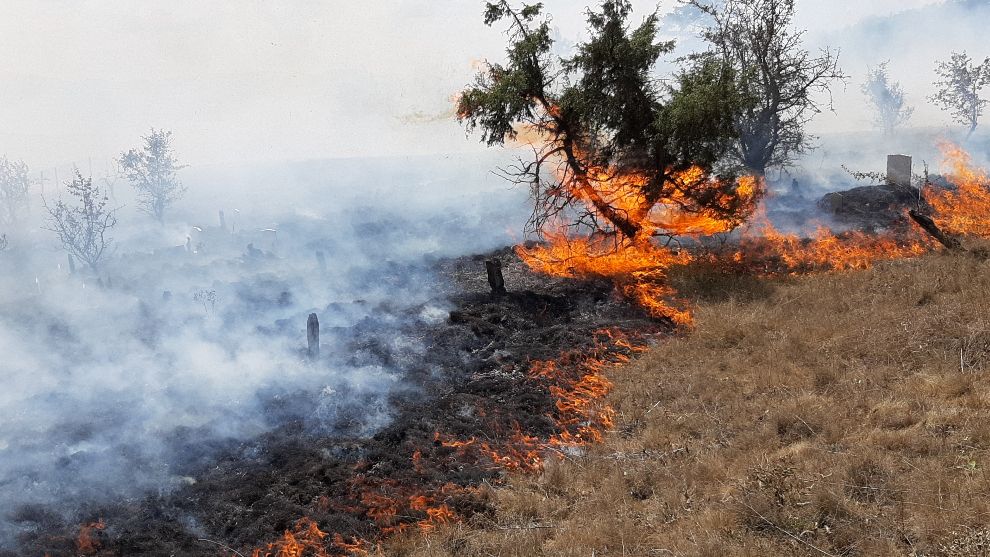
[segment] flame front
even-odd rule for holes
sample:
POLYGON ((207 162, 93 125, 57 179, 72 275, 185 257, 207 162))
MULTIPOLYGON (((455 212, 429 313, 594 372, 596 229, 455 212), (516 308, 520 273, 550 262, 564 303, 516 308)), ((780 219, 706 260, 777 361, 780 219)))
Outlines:
POLYGON ((990 178, 985 170, 973 167, 970 155, 957 146, 945 143, 941 145, 946 164, 950 169, 947 179, 956 189, 938 189, 930 187, 926 188, 925 197, 932 206, 939 220, 939 224, 945 232, 958 235, 982 237, 990 237, 990 178))

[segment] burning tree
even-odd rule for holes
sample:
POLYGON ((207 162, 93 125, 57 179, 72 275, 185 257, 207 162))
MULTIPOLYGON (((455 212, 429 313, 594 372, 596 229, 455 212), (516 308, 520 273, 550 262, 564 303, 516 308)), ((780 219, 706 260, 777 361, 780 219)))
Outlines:
POLYGON ((595 275, 616 278, 623 292, 643 303, 656 314, 678 320, 685 316, 669 311, 659 298, 672 292, 661 285, 664 269, 681 257, 649 240, 653 237, 719 233, 737 227, 754 211, 763 190, 758 180, 718 174, 714 169, 735 133, 732 116, 738 113, 745 100, 737 93, 735 68, 701 59, 675 76, 671 85, 664 85, 650 73, 660 56, 671 51, 674 43, 657 41, 657 14, 648 15, 638 27, 631 28, 627 22, 632 7, 627 0, 606 0, 597 11, 587 11, 589 37, 570 58, 555 58, 549 24, 539 4, 515 8, 505 0, 487 4, 485 24, 507 21, 509 40, 506 64, 488 64, 460 97, 457 115, 470 131, 480 128, 484 142, 500 146, 511 140, 525 141, 534 153, 503 172, 516 183, 529 185, 535 205, 528 228, 551 240, 550 246, 520 250, 520 254, 532 267, 563 276, 595 275))
POLYGON ((861 90, 873 107, 875 113, 874 124, 883 130, 884 135, 889 136, 893 135, 895 129, 909 120, 914 111, 913 107, 905 106, 904 93, 900 83, 890 81, 887 68, 889 61, 884 61, 876 67, 868 68, 867 79, 861 86, 861 90))
POLYGON ((22 161, 11 161, 4 155, 0 160, 0 224, 9 225, 14 224, 28 208, 28 192, 32 182, 29 176, 28 166, 22 161))
POLYGON ((733 144, 732 153, 739 164, 759 175, 764 175, 768 168, 786 166, 809 147, 812 138, 805 133, 805 126, 823 107, 815 95, 830 94, 831 83, 846 78, 838 66, 838 54, 826 48, 815 57, 802 46, 803 31, 793 29, 794 0, 727 0, 716 2, 704 0, 686 0, 688 4, 708 15, 713 22, 701 35, 712 45, 710 51, 693 57, 711 59, 732 69, 735 77, 735 87, 748 102, 743 104, 734 122, 738 138, 733 144))
POLYGON ((183 168, 178 162, 171 144, 172 132, 152 128, 151 133, 143 138, 145 145, 141 150, 133 149, 121 155, 119 162, 122 171, 138 194, 138 204, 141 209, 156 219, 159 223, 163 223, 165 213, 186 191, 177 176, 177 171, 183 168))
POLYGON ((972 59, 965 53, 953 53, 948 61, 938 61, 936 71, 941 79, 935 82, 937 92, 929 99, 944 110, 949 111, 956 122, 968 126, 970 136, 976 129, 984 108, 989 100, 980 97, 980 91, 990 83, 990 58, 986 58, 981 64, 974 65, 972 59))
POLYGON ((458 116, 469 130, 480 128, 484 142, 500 146, 511 140, 525 140, 533 150, 533 156, 504 171, 514 182, 530 185, 535 205, 529 228, 541 234, 565 225, 634 241, 655 234, 680 234, 703 222, 720 230, 729 229, 741 222, 752 210, 757 191, 713 176, 712 167, 722 153, 719 147, 732 132, 725 117, 727 107, 737 101, 728 71, 705 64, 677 76, 679 88, 664 87, 649 73, 661 54, 671 52, 674 43, 657 41, 657 15, 650 15, 635 30, 626 25, 631 8, 627 0, 604 1, 599 12, 587 12, 590 37, 571 58, 559 59, 551 54, 553 40, 540 4, 513 8, 506 0, 488 4, 484 22, 489 25, 507 19, 510 39, 507 64, 489 64, 459 99, 458 116))
POLYGON ((62 246, 67 252, 85 263, 94 271, 113 244, 113 239, 108 235, 116 223, 115 210, 107 208, 108 199, 105 193, 97 186, 93 185, 91 177, 85 179, 76 168, 74 178, 67 186, 68 193, 76 201, 72 205, 60 200, 53 205, 44 205, 49 214, 48 224, 46 229, 56 233, 62 246))

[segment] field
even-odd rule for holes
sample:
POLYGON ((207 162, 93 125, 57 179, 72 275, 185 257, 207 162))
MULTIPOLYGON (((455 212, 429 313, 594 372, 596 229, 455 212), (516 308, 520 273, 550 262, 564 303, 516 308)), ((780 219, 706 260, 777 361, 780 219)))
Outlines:
POLYGON ((990 481, 986 468, 990 463, 990 263, 978 256, 934 254, 920 258, 883 263, 870 270, 780 279, 748 278, 695 269, 672 277, 678 291, 697 307, 695 330, 659 342, 630 364, 611 370, 614 387, 607 401, 616 410, 616 426, 602 443, 550 459, 541 474, 511 476, 505 484, 484 489, 495 510, 433 532, 392 539, 383 552, 407 557, 456 556, 870 555, 990 555, 990 481))

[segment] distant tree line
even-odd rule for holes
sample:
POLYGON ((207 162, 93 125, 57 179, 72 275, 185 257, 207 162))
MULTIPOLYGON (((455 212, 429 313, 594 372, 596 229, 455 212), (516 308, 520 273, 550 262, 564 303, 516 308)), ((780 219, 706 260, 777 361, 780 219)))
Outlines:
MULTIPOLYGON (((53 232, 62 248, 72 257, 82 262, 95 271, 113 248, 112 230, 117 222, 116 213, 119 208, 111 207, 108 189, 117 175, 125 177, 137 193, 138 208, 152 217, 160 224, 164 224, 166 212, 184 195, 185 189, 177 175, 177 171, 185 167, 178 162, 172 143, 172 132, 152 128, 150 133, 143 138, 143 146, 122 153, 114 163, 114 170, 108 174, 103 188, 93 182, 92 177, 83 177, 78 168, 74 169, 72 178, 66 185, 66 196, 53 200, 42 198, 42 204, 47 214, 44 228, 53 232)), ((30 178, 28 166, 22 161, 13 161, 0 156, 0 225, 6 229, 17 224, 29 209, 29 191, 35 181, 30 178)), ((7 250, 9 243, 5 230, 0 230, 0 251, 7 250)))

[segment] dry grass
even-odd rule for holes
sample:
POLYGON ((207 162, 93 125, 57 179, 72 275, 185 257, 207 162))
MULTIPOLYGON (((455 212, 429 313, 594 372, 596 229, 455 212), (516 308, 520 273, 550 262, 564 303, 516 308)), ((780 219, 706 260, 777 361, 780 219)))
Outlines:
POLYGON ((922 259, 884 264, 871 271, 803 277, 784 281, 733 281, 696 271, 676 277, 678 289, 697 303, 697 330, 683 337, 659 343, 632 365, 614 370, 611 403, 617 411, 618 428, 602 444, 550 464, 540 476, 518 476, 491 492, 497 515, 441 529, 429 536, 393 540, 386 553, 405 556, 510 556, 931 555, 990 555, 990 477, 990 263, 968 256, 933 255, 922 259))

